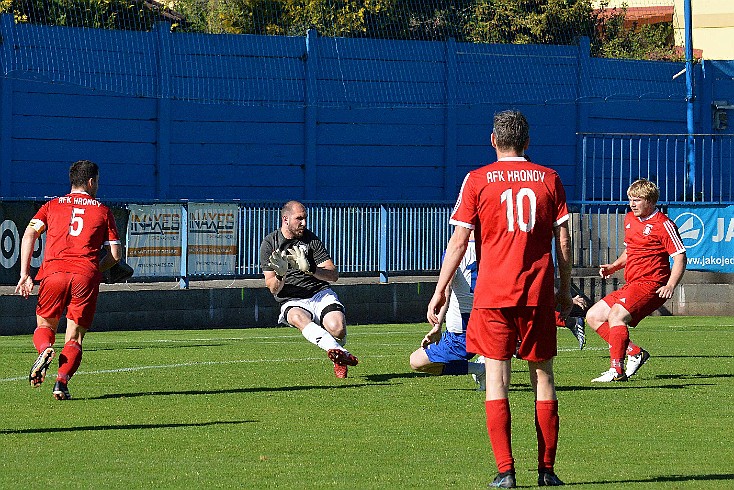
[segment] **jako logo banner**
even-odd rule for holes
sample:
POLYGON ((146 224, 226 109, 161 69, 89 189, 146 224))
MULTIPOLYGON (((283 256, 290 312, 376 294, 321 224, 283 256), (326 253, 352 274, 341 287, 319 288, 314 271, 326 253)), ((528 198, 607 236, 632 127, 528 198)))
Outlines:
POLYGON ((687 269, 692 270, 730 273, 734 272, 734 206, 702 207, 688 208, 670 206, 668 210, 668 215, 676 224, 686 249, 688 261, 687 269))

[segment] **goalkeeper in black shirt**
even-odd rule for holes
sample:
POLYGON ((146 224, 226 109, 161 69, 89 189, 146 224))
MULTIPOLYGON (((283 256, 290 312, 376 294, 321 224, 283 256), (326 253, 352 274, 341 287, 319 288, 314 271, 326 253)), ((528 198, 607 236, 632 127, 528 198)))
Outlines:
POLYGON ((344 348, 347 333, 344 307, 329 284, 338 280, 339 273, 328 252, 319 238, 306 227, 307 211, 299 201, 288 201, 281 210, 281 227, 265 237, 260 247, 260 262, 266 285, 281 306, 279 322, 299 329, 305 338, 327 352, 329 358, 334 364, 335 375, 339 378, 347 378, 348 366, 356 366, 359 360, 344 348))

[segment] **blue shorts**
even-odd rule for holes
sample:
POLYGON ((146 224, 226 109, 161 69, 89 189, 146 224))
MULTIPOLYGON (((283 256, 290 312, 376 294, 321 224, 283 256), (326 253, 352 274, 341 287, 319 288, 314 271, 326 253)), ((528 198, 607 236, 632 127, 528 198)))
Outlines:
POLYGON ((465 361, 471 359, 475 354, 466 352, 466 333, 458 334, 447 331, 444 331, 441 338, 437 343, 428 345, 425 349, 428 359, 433 363, 447 363, 455 361, 465 361))

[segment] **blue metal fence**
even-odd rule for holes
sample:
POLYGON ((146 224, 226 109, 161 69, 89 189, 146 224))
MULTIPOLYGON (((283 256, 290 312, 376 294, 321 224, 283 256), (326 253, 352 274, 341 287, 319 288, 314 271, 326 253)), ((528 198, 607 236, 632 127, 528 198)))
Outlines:
MULTIPOLYGON (((410 274, 428 274, 436 272, 440 267, 441 256, 451 231, 448 222, 453 203, 403 204, 346 203, 338 204, 304 203, 308 212, 307 226, 320 237, 331 254, 341 273, 356 275, 380 275, 384 281, 389 275, 410 274)), ((239 213, 238 265, 235 275, 245 277, 260 276, 259 246, 265 236, 280 226, 280 207, 274 204, 241 203, 239 213)))
POLYGON ((661 191, 660 201, 666 203, 725 203, 734 201, 734 176, 731 171, 734 160, 734 135, 701 134, 693 136, 693 148, 696 160, 693 179, 689 179, 688 154, 688 134, 599 134, 581 133, 582 161, 582 202, 627 202, 626 190, 629 184, 638 178, 646 178, 657 183, 661 191))
POLYGON ((622 222, 628 209, 626 189, 637 178, 646 178, 656 183, 660 189, 659 206, 664 210, 670 205, 683 205, 690 207, 734 204, 734 135, 699 134, 692 137, 695 163, 691 173, 687 158, 689 137, 684 134, 596 134, 580 133, 582 154, 581 169, 582 200, 569 203, 575 212, 572 226, 575 266, 580 267, 592 267, 612 261, 624 250, 622 222))
MULTIPOLYGON (((686 182, 685 135, 632 135, 582 134, 581 184, 583 188, 582 200, 568 202, 572 213, 571 226, 575 268, 592 268, 615 259, 624 249, 622 224, 627 208, 626 189, 633 180, 642 177, 655 181, 661 189, 660 205, 664 208, 668 205, 684 203, 690 206, 717 204, 732 204, 734 187, 732 172, 734 161, 734 136, 712 135, 698 135, 693 139, 697 157, 696 182, 686 182)), ((448 221, 454 202, 394 203, 338 203, 304 202, 308 213, 308 227, 321 237, 343 275, 380 276, 383 281, 394 275, 435 275, 440 268, 442 254, 452 231, 448 221)), ((238 214, 239 227, 236 268, 226 277, 263 277, 259 262, 259 248, 264 236, 280 226, 280 203, 240 202, 238 214)), ((124 203, 117 202, 116 207, 126 207, 124 203)))

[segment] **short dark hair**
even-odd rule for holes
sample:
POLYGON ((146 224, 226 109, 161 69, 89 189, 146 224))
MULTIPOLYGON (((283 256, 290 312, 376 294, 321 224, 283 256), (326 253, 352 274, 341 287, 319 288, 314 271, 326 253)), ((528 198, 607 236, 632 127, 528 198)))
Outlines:
POLYGON ((521 112, 512 110, 507 110, 495 114, 493 122, 494 126, 493 130, 497 147, 504 150, 509 149, 513 149, 520 153, 522 153, 529 138, 529 125, 525 117, 521 112))
POLYGON ((300 208, 306 209, 301 202, 295 200, 291 200, 284 204, 281 210, 281 216, 289 216, 294 213, 296 209, 302 209, 300 208))
POLYGON ((86 186, 89 179, 92 178, 96 179, 99 174, 99 168, 97 164, 88 160, 79 160, 72 164, 69 170, 69 177, 71 186, 77 188, 86 186))

